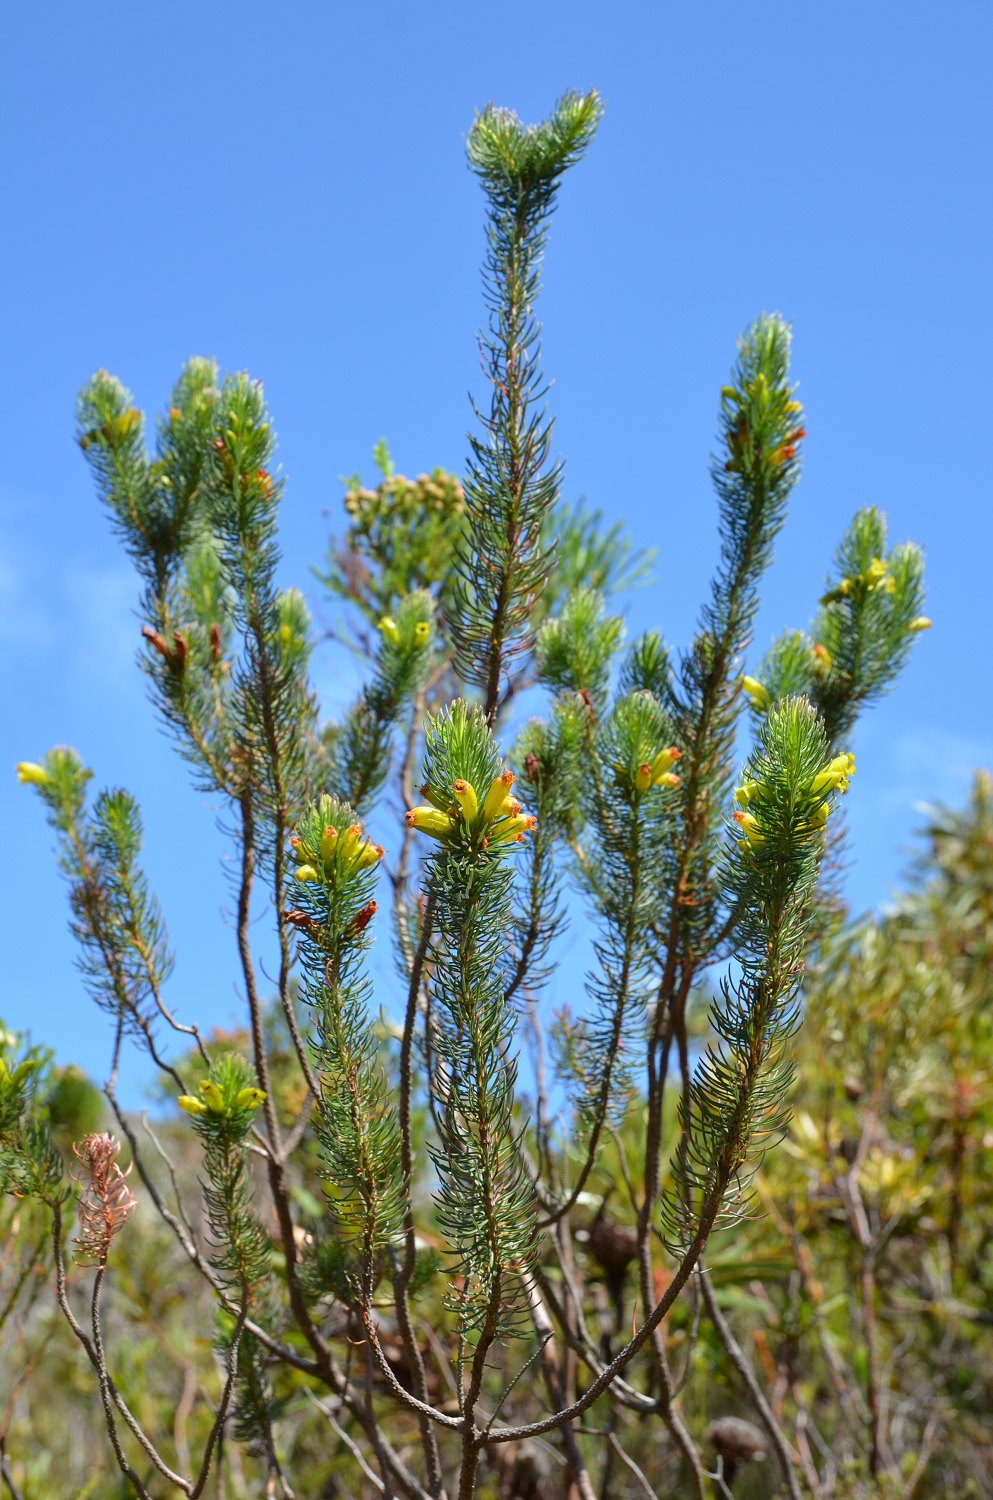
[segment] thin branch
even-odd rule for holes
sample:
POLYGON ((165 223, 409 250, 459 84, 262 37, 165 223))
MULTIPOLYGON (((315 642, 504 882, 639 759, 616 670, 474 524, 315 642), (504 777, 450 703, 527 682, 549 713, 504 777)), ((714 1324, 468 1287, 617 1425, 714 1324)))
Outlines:
POLYGON ((743 1381, 753 1405, 777 1454, 782 1472, 792 1500, 803 1500, 794 1469, 794 1463, 785 1437, 757 1381, 750 1363, 738 1343, 717 1302, 709 1275, 702 1265, 698 1271, 698 1278, 710 1319, 731 1362, 743 1381))

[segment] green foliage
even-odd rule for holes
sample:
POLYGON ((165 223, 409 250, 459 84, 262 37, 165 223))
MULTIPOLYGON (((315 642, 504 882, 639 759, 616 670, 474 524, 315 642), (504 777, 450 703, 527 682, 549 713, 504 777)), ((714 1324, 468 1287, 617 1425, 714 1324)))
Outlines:
POLYGON ((456 666, 463 681, 481 686, 487 718, 493 723, 512 663, 529 648, 529 616, 553 565, 541 543, 560 488, 560 466, 547 467, 552 427, 540 407, 544 382, 538 364, 539 329, 534 317, 547 224, 563 172, 582 157, 591 142, 602 111, 598 95, 565 94, 547 121, 525 128, 511 111, 489 107, 476 117, 468 138, 468 161, 482 183, 488 206, 488 249, 483 281, 491 320, 480 341, 484 369, 493 391, 488 415, 480 415, 483 436, 470 435, 471 459, 465 485, 467 532, 457 551, 458 579, 451 622, 456 666))
POLYGON ((818 790, 815 778, 826 768, 827 748, 823 727, 811 706, 802 699, 786 699, 769 713, 759 744, 747 763, 743 784, 753 789, 744 818, 755 819, 727 849, 723 879, 736 917, 736 951, 741 977, 724 979, 710 1020, 719 1042, 707 1048, 696 1071, 684 1108, 681 1139, 674 1165, 674 1188, 663 1209, 672 1248, 684 1252, 698 1225, 722 1227, 746 1210, 742 1173, 746 1162, 760 1159, 766 1144, 784 1130, 789 1114, 787 1101, 793 1074, 788 1046, 799 1019, 798 1002, 806 949, 807 929, 823 842, 821 810, 828 810, 831 792, 818 790))
POLYGON ((623 622, 618 616, 605 616, 602 595, 594 589, 581 588, 567 594, 557 617, 547 619, 538 633, 535 645, 535 655, 539 680, 556 692, 567 690, 588 695, 596 713, 602 712, 607 697, 610 666, 623 638, 623 622))
POLYGON ((353 1241, 357 1262, 352 1298, 368 1303, 381 1272, 381 1254, 397 1238, 402 1212, 404 1184, 399 1169, 399 1133, 368 1007, 371 985, 362 971, 374 911, 375 863, 383 850, 359 838, 351 807, 327 796, 304 819, 297 844, 301 945, 305 1000, 312 1009, 317 1036, 315 1055, 321 1079, 319 1138, 329 1212, 340 1247, 329 1260, 314 1259, 310 1280, 336 1287, 343 1268, 339 1255, 343 1241, 353 1241))
POLYGON ((248 1171, 247 1138, 264 1096, 251 1082, 252 1074, 243 1058, 235 1052, 217 1056, 196 1095, 182 1096, 179 1102, 188 1111, 204 1149, 204 1204, 213 1239, 212 1264, 222 1283, 245 1299, 258 1294, 269 1274, 272 1253, 269 1239, 255 1214, 248 1171))
POLYGON ((367 622, 375 626, 383 615, 391 615, 406 595, 427 590, 445 615, 450 601, 453 553, 465 529, 464 491, 456 478, 439 467, 412 480, 394 472, 384 442, 377 446, 376 459, 384 478, 374 490, 363 487, 357 475, 350 480, 344 496, 344 508, 350 520, 342 547, 332 539, 324 568, 316 576, 334 597, 356 607, 367 622))
POLYGON ((886 518, 875 506, 859 510, 843 537, 834 559, 838 578, 830 582, 808 637, 798 632, 787 633, 776 642, 761 663, 758 680, 763 691, 752 694, 753 708, 760 718, 771 702, 791 693, 807 692, 822 714, 830 741, 837 744, 850 730, 860 709, 883 695, 895 683, 918 633, 931 624, 920 612, 924 602, 922 549, 908 542, 886 550, 886 518))
POLYGON ((377 655, 373 680, 328 739, 330 757, 329 782, 357 810, 362 810, 384 783, 391 767, 393 727, 403 705, 422 688, 431 664, 433 651, 432 598, 422 589, 403 598, 396 609, 396 619, 386 615, 379 623, 381 642, 377 655))
MULTIPOLYGON (((503 1001, 508 985, 507 936, 512 920, 512 871, 506 856, 516 845, 498 842, 481 849, 472 825, 460 819, 450 840, 431 859, 426 879, 435 904, 438 937, 434 953, 433 984, 438 1012, 436 1094, 445 1102, 438 1120, 439 1145, 432 1154, 440 1182, 437 1218, 457 1257, 461 1284, 456 1295, 461 1334, 476 1333, 482 1355, 497 1331, 513 1327, 521 1275, 534 1259, 534 1198, 513 1128, 516 1059, 513 1050, 513 1014, 503 1001)), ((469 783, 480 806, 498 776, 500 762, 484 717, 459 700, 427 724, 424 784, 438 801, 454 795, 456 782, 469 783)))
POLYGON ((40 795, 55 833, 86 987, 113 1023, 107 1098, 123 1139, 96 1134, 98 1096, 80 1075, 6 1037, 0 1061, 0 1175, 11 1201, 0 1204, 0 1337, 12 1384, 0 1435, 55 1455, 47 1475, 17 1459, 28 1500, 114 1492, 326 1495, 551 1495, 545 1457, 560 1459, 563 1494, 619 1494, 622 1469, 658 1496, 771 1495, 778 1481, 756 1454, 769 1445, 788 1492, 873 1500, 964 1494, 987 1473, 989 1251, 991 812, 990 782, 979 781, 965 814, 936 813, 924 877, 890 917, 852 930, 825 914, 824 858, 854 763, 844 744, 859 711, 893 684, 924 621, 921 554, 909 544, 889 549, 878 510, 854 518, 812 631, 783 634, 754 678, 740 672, 804 439, 784 319, 762 314, 745 333, 720 403, 715 482, 721 553, 694 640, 679 654, 653 628, 627 647, 610 598, 644 580, 650 559, 599 513, 562 503, 534 320, 542 253, 562 175, 591 145, 602 107, 596 93, 566 95, 540 126, 490 106, 472 124, 467 151, 488 208, 483 365, 492 389, 462 487, 441 468, 406 480, 377 443, 378 486, 346 481, 347 534, 317 577, 349 610, 365 680, 341 722, 321 724, 310 672, 315 637, 303 594, 277 585, 280 479, 273 428, 260 383, 191 359, 146 450, 144 421, 121 384, 102 371, 80 393, 78 435, 106 511, 140 575, 144 671, 161 721, 218 807, 229 842, 244 1029, 204 1038, 165 1007, 172 961, 162 916, 142 867, 140 809, 118 788, 87 798, 90 771, 66 748, 17 770, 40 795), (565 1005, 549 1031, 541 994, 555 969, 571 888, 594 940, 584 1005, 565 1005), (115 1097, 120 1048, 128 1036, 149 1051, 175 1113, 137 1125, 115 1097), (66 1438, 42 1402, 12 1389, 36 1332, 52 1343, 47 1375, 86 1431, 66 1438), (375 987, 369 958, 390 895, 401 993, 375 987), (79 1184, 77 1266, 65 1265, 65 1149, 79 1184), (507 765, 495 731, 522 689, 532 692, 507 765), (54 1266, 61 1323, 35 1310, 54 1266), (724 1420, 744 1408, 764 1424, 758 1443, 724 1420), (739 773, 735 749, 748 699, 754 742, 739 773), (97 1401, 111 1444, 103 1457, 91 1442, 97 1401), (935 1421, 956 1425, 938 1462, 935 1421), (167 1056, 162 1024, 188 1053, 167 1056))

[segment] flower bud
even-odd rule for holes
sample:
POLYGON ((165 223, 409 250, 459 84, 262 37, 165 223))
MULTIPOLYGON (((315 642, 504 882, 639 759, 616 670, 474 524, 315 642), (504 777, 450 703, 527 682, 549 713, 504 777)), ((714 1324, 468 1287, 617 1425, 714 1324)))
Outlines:
POLYGON ((931 628, 932 622, 930 618, 925 616, 918 616, 909 623, 908 630, 911 632, 920 632, 931 628))
POLYGON ((830 672, 833 664, 831 656, 823 645, 819 643, 815 643, 811 649, 811 653, 814 660, 814 666, 816 671, 826 673, 830 672))
POLYGON ((443 841, 447 839, 457 828, 457 820, 447 813, 431 806, 418 806, 405 813, 405 821, 415 829, 443 841))
POLYGON ((362 846, 355 867, 357 871, 368 868, 376 863, 382 858, 385 851, 383 846, 367 840, 362 846))
POLYGON ((43 766, 35 763, 23 762, 17 764, 16 773, 20 784, 30 784, 40 787, 49 786, 50 779, 43 766))
POLYGON ((340 835, 340 841, 338 845, 339 858, 340 862, 348 862, 357 851, 361 835, 361 827, 357 824, 353 824, 340 835))
POLYGON ((453 784, 453 794, 464 819, 469 824, 474 824, 478 816, 478 803, 475 790, 470 783, 461 778, 455 780, 453 784))
POLYGON ((427 621, 420 621, 416 623, 414 631, 415 642, 419 648, 426 645, 429 639, 431 626, 427 621))
POLYGON ((295 878, 299 881, 305 883, 319 883, 320 877, 317 870, 311 864, 301 864, 295 872, 295 878))
POLYGON ((358 933, 365 929, 378 909, 378 903, 374 900, 369 900, 356 914, 349 925, 353 932, 358 933))
POLYGON ((378 627, 385 639, 395 646, 399 644, 400 637, 398 628, 394 620, 390 616, 385 616, 379 622, 378 627))
POLYGON ((223 1113, 225 1106, 224 1096, 220 1087, 212 1080, 208 1078, 202 1081, 198 1088, 208 1110, 213 1113, 223 1113))
POLYGON ((178 1097, 177 1102, 180 1108, 190 1115, 201 1116, 208 1113, 207 1106, 198 1099, 189 1095, 183 1095, 178 1097))
POLYGON ((648 790, 652 783, 652 769, 651 765, 647 763, 643 763, 638 768, 633 779, 634 788, 639 794, 643 794, 648 790))
POLYGON ((738 787, 734 794, 734 800, 741 808, 747 808, 760 789, 760 783, 755 780, 749 780, 738 787))
POLYGON ((537 818, 532 815, 520 815, 512 818, 506 817, 501 819, 493 827, 489 835, 489 842, 499 844, 514 841, 523 842, 523 833, 534 829, 537 825, 537 818))
POLYGON ((510 788, 515 780, 514 774, 511 770, 506 770, 493 780, 484 800, 482 811, 482 817, 484 824, 489 824, 505 813, 509 799, 510 788))
POLYGON ((758 821, 754 815, 746 811, 737 810, 732 813, 734 821, 738 823, 745 840, 752 847, 756 847, 763 842, 763 836, 759 828, 758 821))
POLYGON ((682 751, 673 745, 658 752, 651 763, 652 775, 654 784, 659 784, 659 778, 665 773, 669 772, 672 765, 682 755, 682 751))
POLYGON ((421 793, 431 805, 439 810, 448 814, 454 814, 455 810, 450 798, 447 799, 432 789, 428 784, 424 784, 419 789, 421 793))
POLYGON ((320 843, 320 856, 326 868, 333 859, 338 839, 338 830, 329 824, 324 830, 320 843))
POLYGON ((673 772, 664 772, 656 777, 653 784, 666 789, 673 790, 677 788, 681 783, 681 777, 677 774, 673 772))
POLYGON ((246 1087, 239 1091, 235 1100, 235 1107, 241 1109, 256 1109, 265 1101, 265 1092, 256 1087, 246 1087))
POLYGON ((878 558, 873 558, 863 576, 865 582, 871 586, 880 582, 886 575, 886 566, 884 562, 878 558))
POLYGON ((155 631, 150 626, 143 626, 140 633, 167 662, 170 660, 170 653, 161 634, 155 631))
POLYGON ((741 682, 742 688, 751 701, 753 708, 759 712, 765 712, 770 705, 771 699, 767 690, 759 680, 753 677, 744 675, 741 682))

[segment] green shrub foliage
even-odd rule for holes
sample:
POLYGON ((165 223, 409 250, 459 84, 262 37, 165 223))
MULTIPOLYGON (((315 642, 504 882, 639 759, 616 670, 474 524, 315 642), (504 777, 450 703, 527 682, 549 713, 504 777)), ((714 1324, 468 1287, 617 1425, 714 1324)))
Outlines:
POLYGON ((155 712, 219 811, 231 848, 244 1029, 206 1037, 189 1015, 143 860, 141 810, 119 787, 88 797, 90 769, 65 747, 18 767, 53 826, 85 987, 110 1024, 105 1115, 89 1082, 7 1036, 0 1057, 0 1159, 8 1249, 0 1271, 12 1367, 35 1371, 25 1390, 75 1369, 68 1409, 91 1413, 68 1458, 37 1401, 30 1438, 15 1401, 0 1427, 5 1482, 14 1494, 453 1496, 620 1495, 978 1495, 991 1474, 981 1320, 962 1331, 989 1282, 988 1198, 979 1184, 988 1146, 989 784, 979 782, 971 809, 935 822, 928 876, 886 922, 847 929, 826 894, 822 866, 854 767, 850 736, 859 712, 892 686, 926 620, 920 550, 888 543, 884 516, 863 507, 844 534, 813 625, 781 636, 751 675, 744 671, 763 581, 799 475, 805 422, 791 377, 789 324, 764 313, 743 333, 719 405, 714 460, 719 557, 695 636, 679 651, 652 630, 628 644, 613 598, 646 579, 650 561, 596 512, 563 501, 535 320, 542 256, 563 179, 593 145, 602 105, 596 93, 566 95, 537 127, 491 105, 470 126, 467 155, 486 202, 484 370, 490 390, 471 434, 464 481, 440 468, 406 479, 379 442, 377 486, 346 480, 346 528, 316 576, 341 613, 331 632, 365 671, 353 704, 324 723, 309 668, 317 642, 303 594, 277 586, 282 475, 261 383, 194 358, 181 373, 153 433, 118 379, 98 371, 78 397, 78 440, 103 506, 140 579, 141 665, 155 712), (117 1099, 121 1047, 145 1050, 162 1080, 158 1123, 132 1118, 117 1099), (592 934, 585 994, 547 1003, 569 922, 592 934), (51 1276, 59 1321, 43 1308, 51 1276))

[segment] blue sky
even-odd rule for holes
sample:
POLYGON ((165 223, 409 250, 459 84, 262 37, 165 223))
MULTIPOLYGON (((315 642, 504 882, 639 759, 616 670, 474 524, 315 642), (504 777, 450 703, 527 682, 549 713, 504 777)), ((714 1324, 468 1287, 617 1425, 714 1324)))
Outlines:
MULTIPOLYGON (((630 600, 631 629, 659 625, 675 646, 688 641, 716 554, 714 505, 706 474, 718 398, 739 331, 762 309, 794 320, 794 367, 808 415, 805 470, 765 593, 754 654, 785 626, 808 622, 838 534, 859 504, 880 503, 895 539, 911 536, 926 547, 933 621, 898 689, 862 722, 849 805, 854 855, 848 890, 857 907, 879 904, 902 869, 922 800, 962 797, 972 767, 993 762, 989 656, 991 524, 989 459, 991 42, 993 11, 979 4, 727 4, 451 3, 106 5, 7 8, 0 92, 4 463, 0 476, 1 803, 6 854, 0 873, 6 984, 0 1015, 103 1076, 107 1037, 74 972, 64 897, 36 800, 14 782, 13 763, 71 742, 106 783, 128 784, 146 809, 148 867, 180 956, 170 995, 183 1016, 222 1022, 237 1010, 232 934, 224 924, 224 839, 153 721, 136 667, 135 578, 110 536, 71 433, 75 390, 100 365, 121 376, 144 409, 159 408, 185 357, 200 352, 265 379, 287 477, 283 580, 305 586, 341 504, 337 476, 363 465, 383 433, 403 471, 464 464, 469 390, 480 390, 474 335, 481 316, 482 198, 464 163, 463 136, 474 109, 491 99, 536 120, 566 87, 599 87, 608 109, 592 154, 566 181, 552 233, 540 312, 568 496, 586 498, 659 550, 656 585, 630 600)), ((327 711, 339 708, 351 685, 328 654, 317 669, 327 711)))

